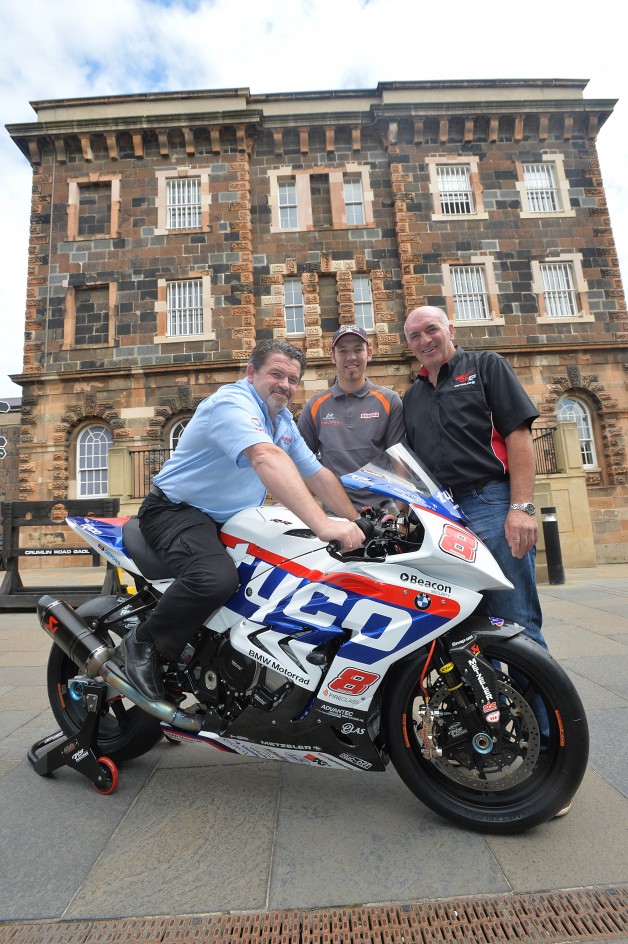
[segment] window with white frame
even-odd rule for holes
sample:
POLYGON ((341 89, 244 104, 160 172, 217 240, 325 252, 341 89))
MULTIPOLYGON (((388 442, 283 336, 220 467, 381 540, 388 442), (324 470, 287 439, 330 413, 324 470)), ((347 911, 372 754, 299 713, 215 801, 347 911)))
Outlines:
POLYGON ((367 331, 373 331, 375 326, 374 317, 374 309, 370 279, 368 275, 353 275, 352 281, 353 283, 354 307, 355 311, 355 324, 367 331))
POLYGON ((278 191, 279 223, 281 229, 294 229, 298 226, 296 181, 294 177, 289 178, 278 181, 278 191))
POLYGON ((480 265, 452 265, 450 269, 455 319, 460 320, 473 320, 490 319, 490 314, 484 267, 480 265))
POLYGON ((284 280, 284 308, 286 327, 286 332, 288 335, 299 334, 303 334, 305 330, 304 317, 304 307, 302 286, 300 278, 289 278, 284 280))
POLYGON ((355 227, 374 227, 373 199, 368 166, 353 161, 331 169, 327 166, 319 166, 306 169, 287 165, 269 170, 269 203, 271 211, 270 232, 294 231, 311 231, 320 228, 348 229, 355 227))
POLYGON ((557 406, 557 417, 559 421, 576 421, 583 465, 584 468, 598 468, 590 414, 588 409, 578 400, 567 397, 561 400, 557 406))
POLYGON ((529 209, 531 213, 539 213, 556 212, 561 210, 560 196, 556 181, 556 175, 553 162, 548 161, 543 162, 523 164, 524 182, 527 190, 529 209))
POLYGON ((209 212, 211 200, 210 178, 212 170, 210 166, 177 166, 155 170, 157 187, 156 204, 157 220, 155 235, 169 235, 188 230, 196 230, 209 233, 211 226, 209 212))
POLYGON ((189 418, 177 421, 170 430, 170 447, 171 451, 175 451, 183 432, 189 422, 189 418))
POLYGON ((187 279, 179 281, 171 281, 167 283, 167 336, 174 337, 203 334, 203 288, 201 279, 187 279))
POLYGON ((440 199, 440 213, 447 215, 464 215, 476 213, 470 176, 470 169, 468 164, 462 164, 453 163, 436 165, 438 191, 440 199))
POLYGON ((93 425, 82 430, 77 439, 77 480, 79 498, 108 496, 108 452, 112 444, 112 434, 106 427, 99 425, 93 425))
POLYGON ((167 180, 167 228, 171 230, 186 229, 196 229, 201 228, 201 182, 200 177, 180 177, 167 180))
POLYGON ((349 226, 357 226, 365 224, 365 220, 364 197, 361 176, 345 174, 343 180, 343 190, 346 213, 346 221, 349 226))
POLYGON ((576 212, 570 205, 569 186, 564 167, 564 155, 556 152, 542 154, 540 161, 516 162, 518 180, 515 187, 519 192, 521 203, 520 218, 530 218, 542 216, 574 217, 576 212))
POLYGON ((573 274, 573 266, 571 262, 540 263, 540 271, 542 282, 546 316, 550 318, 573 318, 578 316, 579 312, 573 274))
POLYGON ((489 218, 484 208, 482 187, 479 170, 479 158, 475 156, 461 156, 446 158, 442 155, 432 155, 425 158, 429 174, 429 186, 433 202, 432 220, 450 219, 451 217, 472 216, 477 220, 489 218))

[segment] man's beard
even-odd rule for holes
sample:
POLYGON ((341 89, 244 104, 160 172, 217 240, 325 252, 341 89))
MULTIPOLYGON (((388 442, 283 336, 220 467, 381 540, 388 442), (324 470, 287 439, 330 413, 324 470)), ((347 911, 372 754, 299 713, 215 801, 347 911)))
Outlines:
POLYGON ((267 405, 269 409, 269 412, 276 414, 282 409, 287 408, 290 399, 285 395, 278 393, 271 393, 268 399, 267 405))

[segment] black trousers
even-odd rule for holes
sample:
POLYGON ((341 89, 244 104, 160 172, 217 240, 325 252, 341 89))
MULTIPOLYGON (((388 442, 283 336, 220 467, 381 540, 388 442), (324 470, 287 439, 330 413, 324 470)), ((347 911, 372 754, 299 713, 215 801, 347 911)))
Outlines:
POLYGON ((219 527, 211 518, 200 510, 184 504, 175 504, 162 497, 149 494, 138 511, 140 532, 176 578, 164 594, 137 634, 140 641, 152 641, 163 657, 169 660, 175 660, 208 617, 234 593, 239 583, 236 567, 219 540, 219 527))

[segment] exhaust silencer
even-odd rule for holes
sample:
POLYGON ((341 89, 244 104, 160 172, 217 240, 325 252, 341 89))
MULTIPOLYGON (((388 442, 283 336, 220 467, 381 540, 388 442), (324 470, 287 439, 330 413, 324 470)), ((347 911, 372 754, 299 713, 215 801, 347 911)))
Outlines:
POLYGON ((202 727, 204 714, 189 714, 167 701, 151 701, 143 696, 121 673, 119 667, 108 661, 112 655, 112 650, 104 644, 100 638, 94 634, 83 618, 69 604, 47 595, 40 598, 37 605, 38 616, 42 626, 66 655, 75 663, 82 673, 92 678, 100 675, 111 687, 145 711, 174 727, 197 733, 202 727))
POLYGON ((95 635, 82 617, 68 604, 49 595, 40 597, 37 606, 38 617, 42 627, 52 638, 55 643, 81 670, 85 674, 92 678, 97 676, 101 667, 111 655, 111 649, 106 646, 99 637, 95 635))

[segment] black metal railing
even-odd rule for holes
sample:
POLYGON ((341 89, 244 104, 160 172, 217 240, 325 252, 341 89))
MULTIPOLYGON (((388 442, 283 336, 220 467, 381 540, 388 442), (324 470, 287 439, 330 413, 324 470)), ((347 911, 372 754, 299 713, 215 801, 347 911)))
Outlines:
MULTIPOLYGON (((131 451, 132 467, 132 498, 137 499, 142 499, 148 494, 153 478, 161 468, 164 462, 170 457, 172 450, 164 448, 151 448, 131 451)), ((555 427, 541 427, 532 430, 536 468, 537 474, 556 474, 558 470, 553 433, 555 427)))
POLYGON ((542 474, 549 475, 558 473, 558 467, 553 433, 556 427, 541 427, 532 430, 536 470, 537 474, 542 474))
POLYGON ((164 462, 170 457, 172 450, 164 448, 152 448, 140 450, 131 450, 132 470, 132 498, 137 499, 142 499, 147 495, 151 485, 153 477, 161 468, 164 462))

